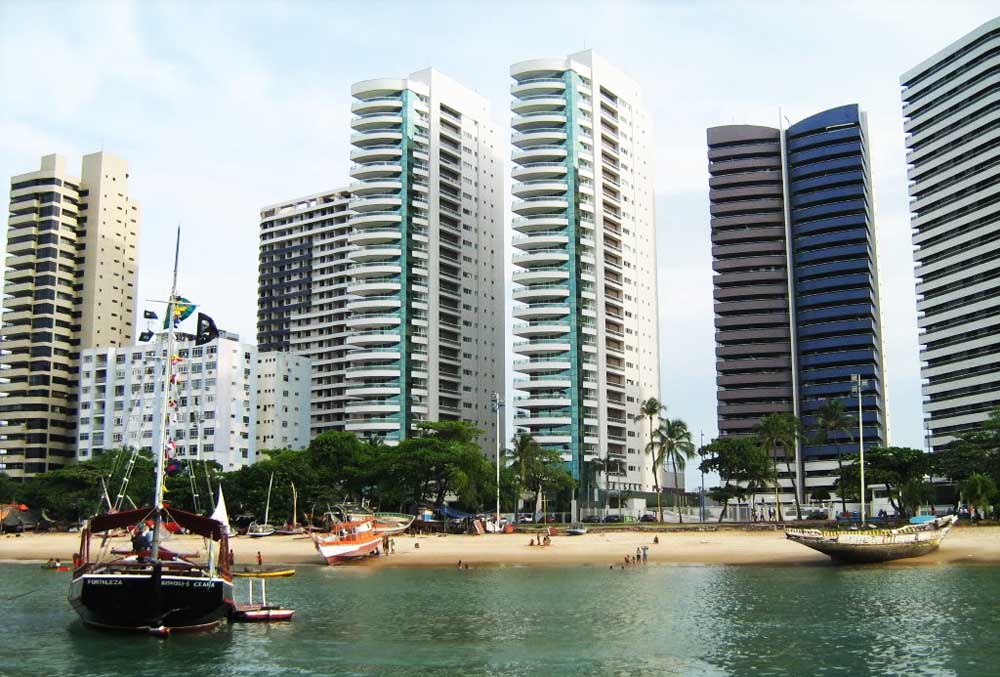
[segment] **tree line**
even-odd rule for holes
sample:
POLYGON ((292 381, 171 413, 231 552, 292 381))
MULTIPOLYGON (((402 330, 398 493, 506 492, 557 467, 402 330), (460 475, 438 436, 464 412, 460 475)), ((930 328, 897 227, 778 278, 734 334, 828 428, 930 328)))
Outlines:
MULTIPOLYGON (((842 400, 829 400, 817 411, 811 431, 805 429, 794 415, 786 413, 771 414, 762 418, 751 434, 718 438, 699 451, 702 456, 700 467, 704 472, 717 472, 723 482, 708 492, 709 497, 723 505, 722 521, 730 501, 749 501, 754 504, 758 494, 774 490, 776 498, 780 488, 780 462, 788 477, 794 477, 796 443, 834 444, 838 469, 836 490, 845 513, 847 500, 860 501, 860 473, 859 456, 853 445, 857 419, 845 411, 842 400), (848 445, 838 442, 848 437, 848 445)), ((872 447, 865 450, 866 485, 884 485, 890 504, 898 514, 905 517, 916 513, 920 506, 934 502, 936 494, 931 478, 950 480, 957 488, 953 501, 957 508, 959 501, 982 508, 1000 503, 1000 412, 995 410, 981 429, 959 435, 957 440, 932 454, 906 447, 872 447)), ((829 492, 820 491, 809 497, 815 500, 829 500, 829 492)), ((801 516, 801 507, 795 494, 796 513, 801 516)), ((780 502, 776 501, 778 519, 782 519, 780 502)))

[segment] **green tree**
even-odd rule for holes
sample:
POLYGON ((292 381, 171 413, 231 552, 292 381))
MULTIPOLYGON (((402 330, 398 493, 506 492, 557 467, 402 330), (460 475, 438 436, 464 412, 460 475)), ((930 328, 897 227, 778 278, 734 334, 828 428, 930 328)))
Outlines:
POLYGON ((699 468, 704 472, 717 472, 723 483, 722 488, 729 492, 732 498, 737 497, 742 498, 749 494, 755 495, 759 489, 773 483, 776 479, 775 467, 771 456, 754 434, 747 436, 729 436, 717 438, 704 448, 707 452, 699 468))
MULTIPOLYGON (((902 487, 911 481, 923 481, 932 467, 929 455, 918 449, 899 447, 874 447, 865 450, 866 484, 885 484, 891 506, 901 515, 906 516, 908 512, 901 495, 902 487)), ((860 468, 857 455, 850 455, 847 460, 854 461, 844 466, 843 474, 838 481, 838 493, 844 492, 851 497, 859 497, 860 477, 860 468)))
POLYGON ((645 448, 651 457, 653 479, 657 497, 658 521, 663 522, 661 499, 661 490, 659 485, 657 469, 662 466, 663 460, 661 446, 657 437, 653 419, 658 419, 665 412, 666 408, 657 398, 651 397, 641 403, 639 415, 647 417, 649 424, 649 440, 645 448))
MULTIPOLYGON (((681 419, 668 419, 661 420, 660 427, 654 432, 660 448, 659 457, 654 468, 654 478, 658 468, 663 464, 669 463, 674 470, 675 495, 679 488, 677 473, 685 470, 687 461, 693 459, 697 454, 687 424, 681 419)), ((659 520, 662 521, 662 510, 658 500, 659 520)), ((683 523, 683 516, 678 509, 679 522, 683 523)))
POLYGON ((986 508, 990 502, 996 499, 997 493, 997 485, 991 478, 981 473, 973 473, 961 484, 961 492, 962 496, 968 505, 978 507, 981 512, 986 512, 986 508))
MULTIPOLYGON (((816 433, 815 440, 817 444, 826 444, 832 442, 836 449, 839 476, 843 474, 843 461, 839 439, 838 435, 843 435, 853 440, 853 430, 857 420, 845 410, 843 401, 838 399, 825 400, 823 405, 816 411, 814 429, 816 433)), ((841 494, 842 512, 847 513, 846 497, 841 494)))
POLYGON ((796 444, 799 437, 800 424, 795 416, 789 413, 774 413, 763 417, 754 429, 764 447, 772 453, 775 478, 775 498, 779 521, 783 520, 778 492, 779 488, 777 465, 778 452, 777 447, 782 447, 786 469, 791 479, 797 515, 801 520, 801 509, 798 494, 797 472, 792 474, 791 463, 793 457, 798 467, 796 444))
POLYGON ((907 481, 899 487, 899 491, 900 501, 909 514, 914 515, 918 512, 920 506, 930 504, 933 502, 935 494, 933 486, 928 482, 923 479, 915 478, 907 481))
POLYGON ((519 470, 520 483, 523 489, 534 491, 534 511, 538 511, 539 502, 542 494, 547 490, 558 490, 570 488, 574 485, 572 477, 566 470, 560 452, 540 446, 529 433, 520 433, 514 437, 512 450, 513 466, 519 470))

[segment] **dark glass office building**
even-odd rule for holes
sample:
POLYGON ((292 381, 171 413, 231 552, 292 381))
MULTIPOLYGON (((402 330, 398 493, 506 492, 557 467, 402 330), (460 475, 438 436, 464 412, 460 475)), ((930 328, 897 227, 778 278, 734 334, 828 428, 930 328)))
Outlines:
MULTIPOLYGON (((767 413, 786 412, 799 416, 806 429, 814 427, 816 410, 831 398, 843 401, 849 412, 857 412, 858 400, 852 389, 852 375, 861 375, 865 447, 885 444, 887 430, 879 305, 877 253, 865 115, 856 104, 823 111, 783 129, 745 125, 715 127, 708 130, 715 311, 719 429, 721 435, 747 434, 767 413)), ((804 500, 816 489, 834 490, 838 453, 855 452, 858 443, 856 430, 851 436, 839 434, 822 446, 804 440, 799 450, 799 466, 781 478, 790 499, 793 485, 804 500)))

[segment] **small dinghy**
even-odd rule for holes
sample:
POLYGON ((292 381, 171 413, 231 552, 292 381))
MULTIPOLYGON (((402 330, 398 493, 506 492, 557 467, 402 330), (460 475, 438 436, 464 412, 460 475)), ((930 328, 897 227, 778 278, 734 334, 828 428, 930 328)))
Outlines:
POLYGON ((271 622, 290 621, 295 613, 293 609, 268 603, 266 595, 266 580, 260 580, 260 602, 254 602, 254 592, 253 577, 249 581, 249 604, 236 603, 230 616, 231 622, 271 622))
POLYGON ((894 529, 832 530, 806 529, 786 529, 785 533, 787 538, 823 553, 837 561, 848 563, 873 563, 921 556, 935 551, 957 520, 957 516, 949 515, 916 524, 910 524, 894 529))
POLYGON ((577 536, 586 534, 588 530, 584 525, 580 524, 574 524, 566 529, 566 535, 577 536))

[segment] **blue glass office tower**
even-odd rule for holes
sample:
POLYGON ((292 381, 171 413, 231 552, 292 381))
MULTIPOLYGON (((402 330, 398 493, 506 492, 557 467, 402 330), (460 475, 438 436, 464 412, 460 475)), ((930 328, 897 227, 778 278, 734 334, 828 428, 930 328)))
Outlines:
MULTIPOLYGON (((863 378, 862 403, 865 447, 884 445, 887 440, 884 373, 879 304, 877 251, 865 114, 854 104, 815 114, 783 130, 744 125, 708 129, 713 244, 720 435, 746 434, 768 413, 787 412, 799 416, 806 430, 813 429, 816 411, 828 400, 838 399, 856 416, 858 400, 852 389, 852 375, 863 378)), ((816 489, 833 490, 837 475, 837 455, 857 450, 858 431, 835 435, 824 445, 814 444, 807 435, 799 449, 799 466, 781 478, 790 500, 793 486, 804 500, 816 489)))

